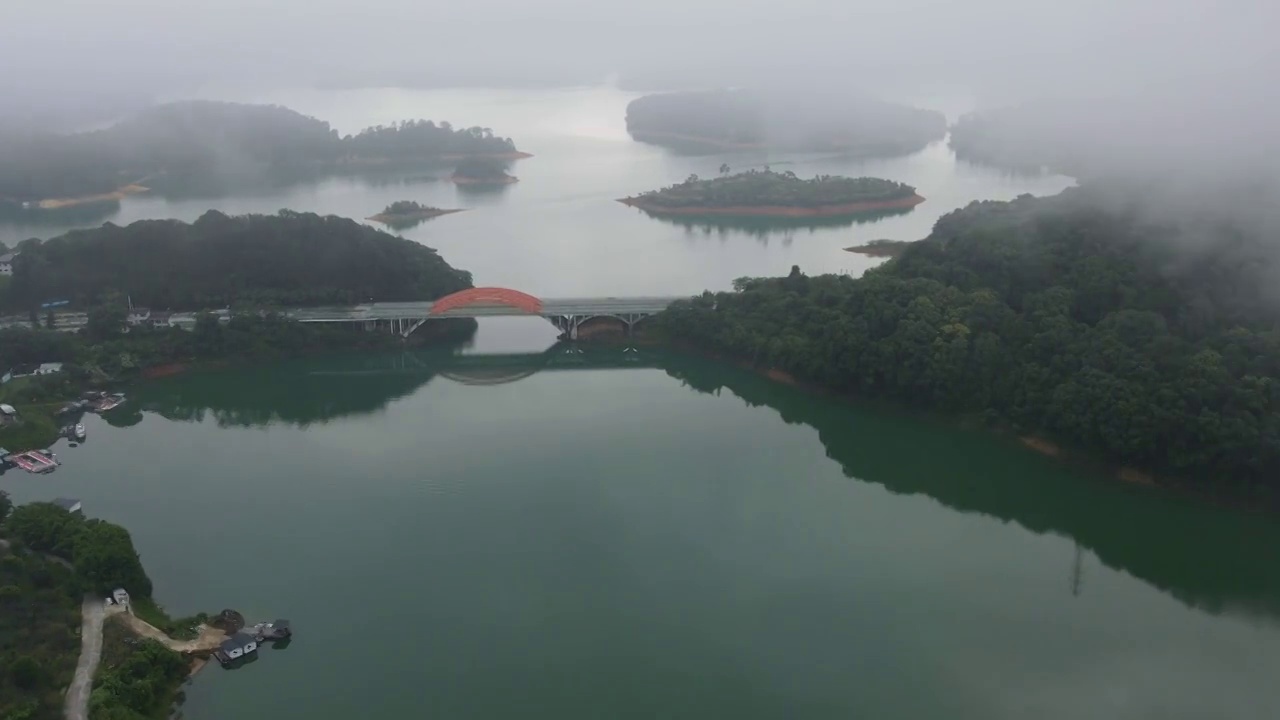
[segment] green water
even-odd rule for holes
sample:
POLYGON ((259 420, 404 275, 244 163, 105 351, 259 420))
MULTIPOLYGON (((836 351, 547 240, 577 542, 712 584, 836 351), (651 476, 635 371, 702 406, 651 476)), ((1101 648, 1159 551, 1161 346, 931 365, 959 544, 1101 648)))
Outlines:
POLYGON ((89 443, 59 450, 66 465, 49 478, 9 473, 0 482, 21 501, 67 494, 84 500, 85 511, 129 526, 163 603, 176 613, 236 607, 252 619, 291 618, 299 636, 286 650, 263 649, 257 662, 232 672, 211 666, 190 686, 185 716, 194 720, 277 718, 737 717, 1014 718, 1273 718, 1280 709, 1280 531, 1273 522, 1075 473, 1004 441, 811 396, 720 364, 645 352, 628 366, 601 350, 582 361, 553 353, 536 367, 504 368, 501 361, 444 360, 429 353, 308 359, 197 373, 149 382, 132 390, 130 411, 88 421, 89 443))

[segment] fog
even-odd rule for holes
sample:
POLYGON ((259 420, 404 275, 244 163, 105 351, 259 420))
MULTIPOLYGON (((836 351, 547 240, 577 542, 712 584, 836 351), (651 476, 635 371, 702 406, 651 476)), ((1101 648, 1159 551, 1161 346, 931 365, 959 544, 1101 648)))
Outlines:
POLYGON ((915 0, 839 2, 835 0, 652 0, 640 4, 585 0, 477 0, 467 3, 424 3, 419 0, 121 0, 107 4, 85 0, 7 0, 0 7, 0 87, 7 95, 61 103, 79 95, 107 100, 124 96, 182 94, 205 85, 443 85, 584 84, 617 76, 623 84, 645 89, 751 83, 768 80, 857 86, 877 91, 963 86, 988 104, 1068 94, 1217 87, 1225 83, 1267 94, 1264 79, 1277 66, 1272 32, 1280 23, 1280 6, 1254 0, 1079 0, 1051 3, 1016 0, 915 0))

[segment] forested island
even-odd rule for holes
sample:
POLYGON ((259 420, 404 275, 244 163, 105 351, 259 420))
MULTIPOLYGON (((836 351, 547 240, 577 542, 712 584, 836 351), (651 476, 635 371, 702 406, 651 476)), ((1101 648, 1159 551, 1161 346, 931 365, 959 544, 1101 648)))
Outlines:
POLYGON ((691 151, 770 149, 809 151, 835 151, 856 156, 885 157, 912 153, 946 135, 946 119, 941 113, 866 98, 815 96, 794 91, 739 89, 655 94, 641 97, 628 104, 626 118, 628 131, 635 140, 691 151))
POLYGON ((511 159, 523 157, 510 139, 497 136, 487 127, 455 128, 448 123, 416 120, 369 128, 355 134, 342 136, 327 123, 282 107, 206 101, 189 101, 156 106, 102 130, 71 134, 53 134, 30 129, 0 131, 0 205, 13 209, 60 209, 77 204, 114 201, 128 194, 155 190, 180 194, 225 189, 258 182, 279 183, 354 169, 453 163, 472 156, 511 159))
POLYGON ((1210 217, 1123 199, 1118 189, 1083 187, 1051 198, 976 203, 942 217, 927 240, 909 244, 900 255, 857 279, 832 275, 808 277, 795 267, 787 278, 737 280, 734 292, 714 293, 676 306, 657 318, 656 328, 678 342, 836 391, 968 416, 1040 441, 1040 448, 1053 452, 1058 444, 1087 450, 1123 468, 1124 479, 1149 482, 1156 476, 1181 479, 1213 492, 1280 491, 1280 333, 1273 290, 1278 259, 1266 233, 1230 214, 1210 217))
POLYGON ((452 213, 461 212, 461 209, 444 209, 425 205, 412 201, 396 201, 386 206, 380 213, 366 218, 372 221, 379 222, 396 229, 411 227, 425 220, 452 213))
MULTIPOLYGON (((81 648, 81 597, 103 598, 117 587, 126 587, 139 614, 167 620, 151 599, 152 588, 128 532, 118 525, 76 514, 50 503, 31 503, 14 508, 7 495, 0 491, 0 627, 0 717, 31 720, 63 719, 63 694, 70 683, 81 648)), ((89 703, 92 718, 159 718, 167 713, 189 671, 189 661, 155 641, 116 633, 115 623, 109 621, 103 655, 89 703)))
POLYGON ((458 164, 450 178, 455 183, 461 185, 503 185, 517 182, 518 178, 507 174, 508 163, 500 159, 488 158, 472 158, 463 161, 458 164))
MULTIPOLYGON (((912 186, 879 178, 851 178, 823 175, 808 179, 800 178, 790 171, 779 173, 767 170, 755 170, 704 180, 693 174, 683 182, 658 190, 618 200, 622 203, 656 215, 723 217, 746 216, 773 217, 836 217, 868 212, 910 208, 924 201, 912 186)), ((722 172, 727 173, 728 168, 722 165, 722 172)))
POLYGON ((32 239, 19 244, 11 284, 0 299, 0 308, 24 312, 53 300, 69 300, 74 306, 95 307, 111 290, 130 298, 135 305, 178 311, 215 309, 231 305, 272 306, 355 304, 370 301, 430 300, 471 286, 470 274, 453 268, 432 249, 345 218, 287 211, 272 215, 230 216, 211 210, 192 223, 169 220, 139 221, 124 227, 108 224, 96 229, 74 231, 43 241, 32 239))

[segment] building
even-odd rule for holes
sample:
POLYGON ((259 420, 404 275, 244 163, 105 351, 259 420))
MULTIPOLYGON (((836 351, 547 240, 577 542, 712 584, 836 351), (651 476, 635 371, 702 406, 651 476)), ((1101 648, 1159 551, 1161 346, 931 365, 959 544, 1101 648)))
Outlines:
POLYGON ((15 252, 0 255, 0 276, 12 276, 14 273, 13 263, 19 253, 15 252))
POLYGON ((12 405, 6 404, 0 404, 0 427, 17 424, 18 418, 16 410, 12 405))
POLYGON ((82 512, 82 504, 80 500, 72 498, 56 498, 52 503, 72 513, 82 512))
POLYGON ((171 312, 161 312, 151 312, 150 319, 151 327, 160 328, 170 327, 171 312))
POLYGON ((37 365, 16 366, 12 368, 2 376, 0 376, 0 384, 6 383, 13 379, 32 376, 46 375, 61 372, 63 368, 63 363, 59 362, 45 363, 37 365))
POLYGON ((116 588, 112 594, 112 599, 116 604, 127 608, 130 601, 129 594, 122 588, 116 588))
POLYGON ((219 660, 224 663, 230 662, 243 657, 256 651, 258 644, 257 640, 252 636, 242 632, 237 632, 221 644, 216 654, 219 660))
POLYGON ((135 307, 130 307, 127 314, 127 323, 131 326, 136 326, 149 323, 151 316, 151 312, 149 308, 135 307))

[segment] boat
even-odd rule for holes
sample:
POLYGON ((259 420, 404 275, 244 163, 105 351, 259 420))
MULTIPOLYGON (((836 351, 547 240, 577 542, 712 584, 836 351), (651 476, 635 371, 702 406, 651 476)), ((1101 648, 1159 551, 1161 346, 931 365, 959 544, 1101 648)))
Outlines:
POLYGON ((87 435, 87 431, 83 423, 77 423, 74 427, 73 432, 75 439, 79 441, 84 441, 87 435))
POLYGON ((15 465, 20 468, 34 474, 41 474, 51 472, 56 469, 59 463, 51 451, 31 451, 10 455, 7 459, 15 465))

